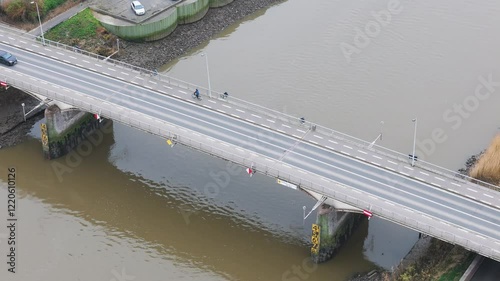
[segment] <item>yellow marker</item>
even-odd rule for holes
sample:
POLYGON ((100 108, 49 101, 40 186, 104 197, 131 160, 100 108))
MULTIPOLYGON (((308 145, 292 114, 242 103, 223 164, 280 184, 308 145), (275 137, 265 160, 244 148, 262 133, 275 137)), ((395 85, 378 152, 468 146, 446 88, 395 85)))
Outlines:
POLYGON ((169 139, 167 139, 166 143, 171 146, 173 145, 172 141, 169 139))

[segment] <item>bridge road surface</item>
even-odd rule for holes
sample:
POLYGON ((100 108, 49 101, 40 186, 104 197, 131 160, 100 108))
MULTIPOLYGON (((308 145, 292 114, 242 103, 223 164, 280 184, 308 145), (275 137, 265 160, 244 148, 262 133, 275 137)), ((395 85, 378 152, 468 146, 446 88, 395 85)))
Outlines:
MULTIPOLYGON (((447 191, 421 180, 416 180, 394 170, 367 163, 369 149, 364 153, 366 159, 356 159, 343 153, 338 153, 326 146, 319 146, 318 142, 301 140, 304 136, 314 134, 306 129, 297 129, 302 135, 292 134, 286 135, 282 129, 270 130, 271 126, 258 124, 255 120, 267 117, 252 114, 254 120, 233 117, 225 112, 212 110, 208 105, 200 106, 198 101, 192 101, 190 92, 172 85, 165 90, 171 96, 137 85, 145 79, 131 71, 122 69, 117 75, 108 74, 116 71, 109 68, 106 75, 54 59, 47 53, 54 52, 65 55, 63 50, 41 46, 44 56, 0 43, 0 47, 16 55, 19 61, 17 65, 10 68, 4 67, 0 68, 0 75, 29 75, 33 85, 38 86, 51 83, 106 102, 109 106, 124 107, 131 112, 139 112, 147 115, 153 120, 161 120, 196 132, 208 142, 220 143, 230 149, 234 145, 254 152, 285 169, 289 168, 289 173, 301 173, 305 176, 321 179, 326 182, 333 181, 351 187, 347 192, 366 193, 375 200, 381 201, 393 207, 394 212, 403 213, 418 220, 434 220, 440 229, 482 244, 491 249, 500 249, 500 209, 478 201, 447 191), (121 80, 111 76, 122 76, 131 78, 121 80)), ((328 196, 335 189, 326 189, 324 195, 328 196)), ((105 62, 99 62, 96 67, 106 67, 105 62)), ((375 160, 381 163, 384 159, 378 156, 375 160)), ((81 61, 90 60, 85 57, 76 59, 81 61)), ((343 150, 352 149, 343 144, 343 150)), ((269 120, 268 125, 277 121, 269 120)), ((321 136, 315 135, 319 142, 321 136)))

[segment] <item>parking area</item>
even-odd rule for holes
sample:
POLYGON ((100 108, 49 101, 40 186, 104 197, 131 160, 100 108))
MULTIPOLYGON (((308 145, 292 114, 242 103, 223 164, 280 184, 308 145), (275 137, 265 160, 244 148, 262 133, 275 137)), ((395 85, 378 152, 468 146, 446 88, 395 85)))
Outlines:
POLYGON ((152 17, 184 1, 182 0, 139 0, 145 9, 145 14, 139 16, 135 14, 131 8, 131 4, 132 0, 115 0, 101 1, 93 0, 90 5, 92 8, 98 12, 102 12, 118 19, 126 20, 126 21, 138 23, 146 21, 152 17))

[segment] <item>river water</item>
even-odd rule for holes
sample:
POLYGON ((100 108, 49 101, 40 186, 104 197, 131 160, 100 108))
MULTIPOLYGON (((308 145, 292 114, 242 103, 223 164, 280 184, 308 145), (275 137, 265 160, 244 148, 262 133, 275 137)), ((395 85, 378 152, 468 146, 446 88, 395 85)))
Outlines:
MULTIPOLYGON (((308 262, 310 229, 316 214, 303 221, 303 205, 309 211, 315 202, 305 194, 276 184, 272 179, 257 175, 250 178, 239 168, 220 160, 180 146, 171 148, 158 138, 118 124, 110 124, 110 128, 96 134, 94 142, 68 157, 52 161, 42 160, 39 128, 35 126, 30 140, 18 146, 0 150, 0 221, 7 226, 7 168, 15 165, 17 172, 17 274, 9 274, 4 261, 0 272, 0 280, 296 280, 344 280, 354 272, 367 271, 379 266, 389 269, 405 255, 417 239, 417 233, 376 218, 364 223, 334 259, 317 267, 308 262), (217 192, 206 193, 208 184, 218 185, 217 192)), ((469 156, 485 148, 498 127, 498 122, 492 114, 499 104, 498 85, 483 81, 500 81, 498 65, 500 41, 498 37, 500 3, 488 0, 478 5, 470 1, 381 1, 319 1, 312 6, 310 1, 290 0, 255 14, 232 26, 200 48, 163 68, 165 73, 208 88, 205 57, 209 64, 211 88, 281 111, 293 114, 369 141, 384 133, 380 144, 403 153, 411 153, 415 124, 411 120, 417 116, 417 156, 455 171, 469 156)), ((5 258, 8 252, 7 227, 0 228, 0 255, 5 258)))

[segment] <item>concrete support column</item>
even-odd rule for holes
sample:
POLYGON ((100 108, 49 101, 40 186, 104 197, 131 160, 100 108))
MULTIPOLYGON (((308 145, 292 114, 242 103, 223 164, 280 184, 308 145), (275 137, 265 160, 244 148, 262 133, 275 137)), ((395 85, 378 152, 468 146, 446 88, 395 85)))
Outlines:
POLYGON ((316 225, 313 225, 313 233, 312 238, 313 246, 311 250, 311 254, 312 260, 316 263, 321 263, 327 261, 335 255, 339 249, 348 239, 359 224, 363 216, 355 213, 338 212, 332 207, 323 203, 318 209, 316 225))
POLYGON ((59 107, 55 105, 52 105, 45 110, 45 114, 46 122, 41 124, 41 135, 44 157, 47 159, 56 159, 68 153, 85 139, 90 134, 102 124, 92 116, 93 114, 76 110, 61 111, 59 107))

